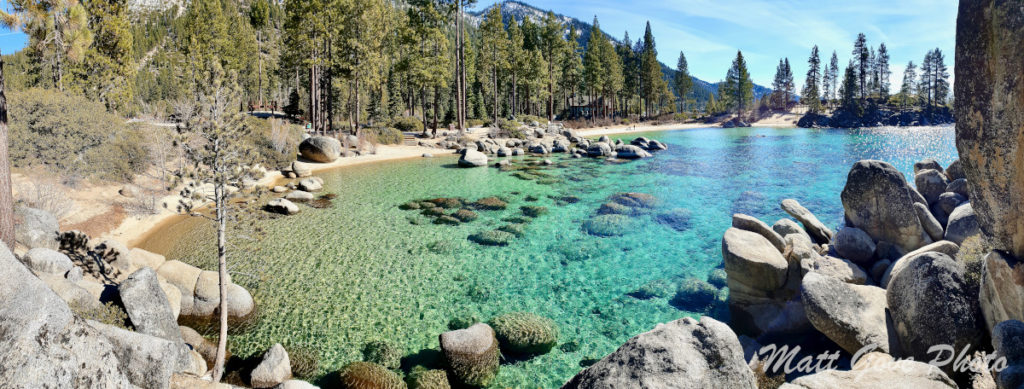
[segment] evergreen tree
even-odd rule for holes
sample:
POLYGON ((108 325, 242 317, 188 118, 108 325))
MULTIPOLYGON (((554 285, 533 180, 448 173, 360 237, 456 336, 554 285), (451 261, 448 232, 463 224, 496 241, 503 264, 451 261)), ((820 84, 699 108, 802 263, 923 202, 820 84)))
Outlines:
POLYGON ((889 79, 891 75, 889 62, 890 58, 886 45, 882 42, 879 47, 876 59, 876 69, 878 80, 878 94, 883 102, 888 100, 890 89, 890 83, 889 79))
POLYGON ((641 97, 644 101, 644 116, 650 116, 656 96, 659 91, 659 83, 662 79, 661 65, 657 58, 657 53, 656 46, 649 20, 646 25, 645 32, 642 43, 643 50, 639 54, 640 57, 641 97))
POLYGON ((949 92, 949 86, 948 79, 949 75, 948 70, 944 62, 944 56, 940 49, 937 48, 927 53, 921 67, 921 80, 919 86, 919 94, 921 101, 927 107, 944 104, 949 92))
POLYGON ((856 66, 856 71, 858 90, 860 99, 863 100, 867 97, 867 85, 870 66, 870 52, 866 42, 866 38, 864 34, 860 33, 857 38, 852 53, 856 66))
POLYGON ((914 104, 917 89, 916 82, 917 77, 916 70, 916 66, 913 61, 910 61, 904 70, 903 79, 899 94, 899 105, 904 109, 909 105, 914 104))
POLYGON ((185 136, 195 141, 182 142, 191 165, 186 171, 178 172, 181 176, 193 179, 196 185, 186 187, 182 193, 182 208, 189 214, 197 214, 212 220, 216 225, 218 267, 219 271, 219 296, 220 330, 218 344, 212 376, 214 382, 219 382, 224 372, 228 327, 227 285, 230 281, 227 270, 228 245, 227 226, 233 193, 229 188, 242 186, 242 181, 253 177, 253 173, 248 167, 254 164, 253 150, 247 143, 237 141, 248 136, 252 132, 244 123, 244 118, 238 109, 240 101, 236 73, 225 74, 215 56, 205 68, 210 72, 202 79, 198 113, 187 125, 185 136), (202 213, 193 212, 193 206, 212 202, 214 216, 210 217, 202 213), (205 189, 207 183, 212 186, 212 193, 205 189))
POLYGON ((776 73, 773 79, 772 87, 773 91, 770 97, 770 104, 773 109, 781 109, 785 107, 785 99, 784 95, 785 83, 785 66, 784 61, 780 59, 776 69, 776 73))
POLYGON ((688 69, 688 64, 684 54, 681 50, 677 64, 674 89, 676 94, 679 99, 679 112, 685 112, 684 107, 686 98, 693 86, 693 81, 688 69))
POLYGON ((858 116, 862 116, 861 106, 858 97, 859 86, 858 82, 857 71, 858 66, 852 59, 845 70, 842 84, 840 88, 841 100, 841 108, 846 111, 858 116))
MULTIPOLYGON (((561 57, 562 91, 565 101, 565 106, 571 110, 576 101, 576 92, 582 83, 583 77, 583 65, 581 49, 578 43, 579 34, 574 25, 571 25, 564 46, 562 46, 563 54, 561 57)), ((571 115, 575 114, 570 112, 571 115)))
POLYGON ((118 0, 92 0, 85 3, 85 7, 89 16, 89 28, 94 38, 81 64, 74 67, 76 89, 88 97, 101 101, 109 110, 126 113, 135 101, 135 88, 136 66, 133 37, 125 2, 118 0))
MULTIPOLYGON (((428 93, 433 93, 433 117, 432 124, 424 126, 424 135, 429 127, 437 131, 441 88, 449 84, 453 76, 453 69, 449 52, 449 39, 445 32, 446 18, 436 6, 435 1, 416 1, 406 10, 408 22, 401 32, 405 55, 398 62, 398 67, 407 74, 412 87, 417 91, 422 105, 426 106, 428 93)), ((425 108, 421 110, 423 122, 428 123, 425 108)))
POLYGON ((250 23, 256 32, 256 38, 258 45, 258 53, 257 51, 259 65, 258 68, 258 95, 259 103, 262 107, 264 95, 263 88, 264 84, 263 69, 264 54, 263 47, 263 37, 264 31, 268 26, 270 22, 270 5, 269 0, 255 0, 250 7, 249 14, 250 23))
POLYGON ((561 68, 559 64, 563 62, 562 58, 565 54, 565 50, 566 42, 563 37, 564 26, 558 19, 553 12, 549 11, 546 15, 544 20, 542 42, 544 59, 547 66, 547 103, 546 112, 549 121, 553 121, 555 114, 555 86, 558 80, 561 76, 561 68))
POLYGON ((829 91, 827 94, 827 99, 832 100, 836 100, 838 95, 839 74, 838 61, 837 53, 834 50, 830 61, 829 78, 830 85, 829 86, 829 91))
MULTIPOLYGON (((345 3, 348 7, 341 10, 344 20, 341 25, 347 27, 340 36, 338 59, 342 74, 346 75, 351 84, 352 92, 352 99, 350 119, 353 123, 353 132, 358 132, 362 125, 360 118, 363 110, 362 95, 366 92, 365 87, 369 85, 380 85, 385 73, 384 65, 388 62, 384 46, 393 27, 390 4, 384 0, 351 0, 345 3)), ((435 102, 439 99, 435 95, 435 102)))
POLYGON ((753 100, 753 84, 750 78, 742 52, 738 51, 737 56, 731 66, 721 87, 720 94, 728 109, 735 109, 741 117, 746 107, 750 106, 753 100))
POLYGON ((792 101, 795 93, 795 85, 794 78, 790 64, 788 58, 784 58, 783 64, 784 70, 783 80, 784 104, 784 108, 788 108, 792 101))
POLYGON ((483 83, 483 89, 492 95, 491 113, 492 117, 492 126, 497 126, 499 115, 499 77, 507 66, 507 52, 508 40, 505 30, 501 12, 499 7, 492 7, 481 23, 479 30, 481 36, 479 49, 480 53, 479 62, 482 73, 486 74, 490 81, 483 83))
POLYGON ((583 66, 584 84, 587 89, 587 94, 592 117, 595 116, 597 95, 609 74, 609 70, 605 68, 605 62, 602 55, 600 42, 606 38, 601 30, 596 15, 589 33, 588 42, 583 59, 583 66))
POLYGON ((64 76, 70 65, 79 63, 85 58, 86 52, 93 40, 93 34, 88 27, 88 13, 78 0, 8 0, 13 12, 9 14, 0 10, 0 17, 8 27, 20 27, 29 37, 29 55, 38 67, 34 71, 38 74, 42 74, 44 64, 49 72, 52 85, 61 90, 64 90, 64 76))
POLYGON ((810 112, 817 113, 820 109, 819 83, 821 79, 820 60, 818 48, 816 44, 812 49, 808 62, 809 67, 803 89, 801 93, 801 97, 804 104, 808 105, 810 112))

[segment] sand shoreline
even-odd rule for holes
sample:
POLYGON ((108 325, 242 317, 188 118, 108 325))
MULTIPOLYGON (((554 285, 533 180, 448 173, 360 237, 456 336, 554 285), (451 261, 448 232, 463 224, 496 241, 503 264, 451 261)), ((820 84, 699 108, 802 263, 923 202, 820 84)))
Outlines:
MULTIPOLYGON (((118 227, 100 236, 99 239, 113 239, 122 243, 129 247, 136 247, 148 239, 168 225, 176 223, 189 216, 165 208, 160 213, 143 216, 127 216, 118 227)), ((356 166, 364 164, 415 158, 422 158, 422 154, 444 155, 452 152, 448 150, 416 146, 404 145, 400 146, 378 146, 376 154, 339 159, 331 163, 308 163, 314 173, 356 166)), ((589 128, 576 130, 581 137, 596 137, 604 135, 616 135, 632 133, 653 132, 721 127, 717 124, 697 123, 672 123, 655 125, 621 125, 589 128)), ((258 186, 269 188, 287 180, 279 171, 272 171, 257 182, 258 186)), ((177 204, 177 196, 168 196, 161 199, 161 203, 177 204)))

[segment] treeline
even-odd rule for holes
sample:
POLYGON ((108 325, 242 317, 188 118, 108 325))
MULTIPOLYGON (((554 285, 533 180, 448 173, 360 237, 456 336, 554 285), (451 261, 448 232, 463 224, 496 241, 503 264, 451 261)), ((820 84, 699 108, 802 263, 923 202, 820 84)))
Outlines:
MULTIPOLYGON (((817 113, 824 110, 837 108, 857 116, 882 107, 904 109, 919 107, 926 110, 947 105, 950 88, 948 71, 943 53, 937 48, 926 53, 919 75, 917 66, 911 60, 905 68, 901 87, 895 95, 891 94, 890 77, 890 55, 885 44, 881 43, 877 49, 868 45, 866 37, 862 32, 854 42, 851 59, 841 74, 837 53, 833 51, 830 61, 824 64, 823 68, 818 46, 814 46, 808 59, 808 69, 799 102, 806 105, 810 113, 817 113)), ((773 84, 773 92, 763 105, 771 109, 787 109, 797 102, 793 99, 793 77, 787 57, 779 62, 773 84)))

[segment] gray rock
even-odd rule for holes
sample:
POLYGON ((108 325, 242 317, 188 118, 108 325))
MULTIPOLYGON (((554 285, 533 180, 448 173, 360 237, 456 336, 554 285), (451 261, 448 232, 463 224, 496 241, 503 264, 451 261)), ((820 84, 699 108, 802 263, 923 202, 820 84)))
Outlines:
POLYGON ((908 187, 909 191, 915 203, 919 203, 921 204, 928 205, 928 201, 925 198, 919 191, 912 187, 908 187))
POLYGON ((512 153, 512 149, 508 147, 500 147, 497 152, 496 155, 499 157, 507 157, 511 156, 512 153))
POLYGON ((960 179, 965 179, 966 177, 963 171, 963 167, 960 158, 954 161, 946 168, 945 173, 949 181, 954 181, 960 179))
POLYGON ((289 357, 282 345, 278 343, 273 346, 263 355, 263 359, 252 372, 250 382, 254 388, 273 388, 291 378, 292 374, 289 357))
POLYGON ((632 145, 620 145, 616 147, 616 154, 618 158, 627 159, 633 159, 648 158, 652 156, 652 155, 642 148, 638 146, 632 145))
POLYGON ((970 182, 970 199, 982 231, 995 250, 1002 250, 1017 258, 1024 258, 1024 199, 1021 180, 1024 175, 1024 165, 1019 157, 1024 153, 1021 130, 1024 126, 1024 89, 1020 88, 1021 70, 1024 65, 1024 46, 1019 44, 1024 37, 1024 20, 1019 2, 982 1, 960 3, 958 16, 954 97, 957 102, 953 113, 957 119, 956 143, 964 174, 970 182))
POLYGON ((1021 272, 1024 268, 1022 261, 999 251, 993 251, 985 254, 980 283, 980 304, 982 313, 986 322, 986 328, 992 331, 999 323, 1009 320, 1024 321, 1024 284, 1021 280, 1021 272))
POLYGON ((812 240, 809 234, 796 222, 790 219, 786 218, 777 221, 772 227, 774 231, 785 238, 788 234, 797 234, 802 235, 808 238, 808 240, 812 240))
POLYGON ((837 279, 847 283, 862 285, 866 283, 868 278, 867 273, 859 266, 845 259, 829 256, 813 255, 800 260, 801 274, 804 275, 814 272, 837 279))
POLYGON ((938 200, 939 195, 946 192, 946 188, 949 184, 945 176, 939 170, 927 169, 920 172, 915 175, 915 184, 919 193, 924 196, 929 205, 932 204, 938 200))
POLYGON ((37 273, 58 274, 62 275, 73 269, 74 265, 68 257, 68 256, 52 249, 44 248, 33 248, 26 253, 21 259, 27 267, 37 273))
POLYGON ((611 146, 606 142, 600 142, 600 141, 591 144, 587 149, 587 155, 590 157, 606 157, 611 156, 613 151, 611 146))
POLYGON ((182 342, 181 334, 174 314, 166 295, 159 285, 157 274, 152 268, 145 267, 129 275, 118 287, 120 298, 129 317, 136 331, 145 334, 162 338, 174 342, 182 342))
POLYGON ((888 353, 890 349, 886 320, 886 293, 884 289, 872 286, 851 285, 834 278, 811 272, 803 278, 801 286, 801 295, 807 317, 811 324, 819 331, 851 354, 856 354, 861 348, 871 345, 877 345, 879 350, 888 353))
POLYGON ((790 215, 803 224, 805 231, 813 238, 815 242, 822 244, 830 242, 833 237, 833 232, 816 218, 816 216, 793 199, 786 199, 781 202, 781 208, 790 215))
POLYGON ((996 378, 999 389, 1018 389, 1024 386, 1024 323, 1017 320, 1008 320, 998 324, 992 331, 992 344, 997 358, 1005 358, 1007 362, 1007 368, 997 373, 996 378))
POLYGON ((950 182, 947 186, 945 192, 951 192, 959 195, 965 199, 969 198, 967 179, 962 178, 950 182))
POLYGON ((597 141, 597 142, 610 143, 610 138, 606 135, 601 135, 597 141))
POLYGON ((483 167, 487 166, 488 162, 488 157, 484 154, 480 152, 475 150, 466 149, 460 154, 462 154, 457 164, 461 167, 483 167))
POLYGON ((0 274, 0 345, 0 381, 5 387, 20 388, 128 388, 132 385, 119 367, 120 363, 109 340, 79 318, 74 317, 67 304, 15 258, 4 244, 0 242, 0 268, 4 269, 0 274))
POLYGON ((614 352, 578 374, 564 385, 562 389, 583 388, 603 389, 618 388, 756 388, 756 381, 744 358, 743 350, 737 337, 727 325, 705 316, 698 321, 691 318, 685 318, 656 326, 653 330, 633 337, 614 352))
POLYGON ((297 188, 300 190, 307 192, 317 192, 322 190, 322 182, 314 177, 310 177, 299 181, 297 188))
POLYGON ((865 231, 876 241, 882 240, 892 243, 905 251, 912 251, 933 241, 925 232, 913 207, 914 200, 903 174, 888 163, 871 160, 863 160, 854 164, 849 173, 841 196, 846 218, 852 225, 865 231))
POLYGON ((94 321, 88 321, 89 325, 95 328, 110 340, 114 347, 113 352, 120 362, 119 366, 121 371, 125 372, 130 382, 135 385, 144 388, 169 388, 172 374, 189 370, 192 366, 192 360, 189 350, 185 344, 126 330, 94 321))
POLYGON ((277 389, 319 389, 319 387, 313 385, 305 381, 299 380, 287 380, 277 387, 277 389))
POLYGON ((341 153, 341 143, 337 139, 320 136, 316 136, 305 139, 299 144, 299 151, 303 158, 313 161, 323 163, 328 163, 333 162, 338 159, 341 153))
POLYGON ((285 199, 295 202, 305 202, 314 200, 315 196, 311 193, 304 191, 300 190, 296 190, 289 193, 285 196, 285 199))
POLYGON ((944 231, 942 226, 925 205, 918 203, 914 203, 915 210, 922 226, 931 239, 935 241, 939 241, 944 239, 944 231))
POLYGON ((846 227, 839 230, 835 237, 832 245, 840 256, 855 263, 868 266, 872 263, 876 249, 876 245, 870 236, 862 230, 852 227, 846 227))
MULTIPOLYGON (((930 355, 928 350, 935 345, 952 345, 956 351, 979 345, 985 334, 976 296, 971 296, 964 275, 964 265, 941 253, 929 252, 907 259, 900 272, 892 274, 886 290, 887 299, 897 338, 904 354, 917 360, 929 360, 935 355, 930 355)), ((948 373, 952 373, 953 365, 949 364, 941 368, 948 373)))
POLYGON ((30 249, 35 248, 47 248, 55 250, 59 248, 58 236, 59 232, 59 224, 57 218, 53 215, 46 211, 38 209, 19 206, 15 208, 15 240, 30 249))
POLYGON ((946 240, 942 240, 928 245, 906 254, 897 259, 893 264, 879 280, 879 286, 886 288, 892 276, 900 272, 907 263, 909 259, 928 252, 942 253, 952 258, 955 258, 960 249, 958 244, 946 240))
POLYGON ((778 249, 780 253, 785 251, 786 243, 782 236, 776 232, 764 222, 751 216, 740 214, 734 214, 732 217, 732 226, 739 229, 756 233, 764 237, 774 246, 778 249))
POLYGON ((287 215, 293 215, 298 213, 300 208, 289 200, 282 198, 272 200, 266 205, 266 209, 271 212, 287 215))
POLYGON ((889 356, 875 351, 861 360, 873 360, 869 362, 860 362, 850 371, 828 370, 801 377, 781 386, 780 389, 832 389, 836 388, 851 389, 873 389, 888 388, 911 389, 957 389, 957 384, 938 368, 923 362, 904 360, 895 361, 889 356))
POLYGON ((959 245, 967 238, 981 233, 978 220, 975 214, 972 204, 969 202, 959 206, 950 214, 945 233, 945 239, 953 242, 959 245))
POLYGON ((943 172, 943 168, 939 162, 931 158, 929 158, 915 163, 913 167, 915 176, 922 171, 931 169, 939 172, 943 172))
POLYGON ((312 175, 312 168, 309 164, 297 161, 294 161, 291 165, 291 170, 296 176, 300 178, 304 177, 308 177, 312 175))
POLYGON ((496 377, 499 367, 499 356, 498 343, 493 330, 488 324, 478 323, 465 329, 451 331, 443 333, 439 336, 441 350, 447 361, 451 374, 464 384, 476 386, 486 386, 496 377))
POLYGON ((729 228, 725 233, 722 240, 722 252, 730 289, 740 288, 739 284, 754 289, 765 291, 769 291, 781 288, 786 284, 788 269, 788 262, 770 241, 759 234, 735 228, 729 228))
MULTIPOLYGON (((420 156, 423 158, 433 158, 434 156, 433 154, 429 153, 424 153, 420 156)), ((302 382, 301 380, 300 382, 302 382)))
POLYGON ((881 280, 892 265, 891 261, 887 259, 883 259, 874 263, 869 270, 871 277, 878 282, 881 280))

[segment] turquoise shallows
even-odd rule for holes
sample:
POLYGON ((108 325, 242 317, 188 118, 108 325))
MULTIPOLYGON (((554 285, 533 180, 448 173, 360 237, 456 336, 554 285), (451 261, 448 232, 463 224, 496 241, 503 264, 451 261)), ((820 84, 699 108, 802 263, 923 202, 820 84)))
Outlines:
MULTIPOLYGON (((362 165, 324 173, 325 191, 339 195, 330 209, 314 209, 301 204, 301 214, 265 221, 266 234, 257 242, 235 236, 230 261, 234 281, 250 289, 261 309, 261 321, 250 331, 231 337, 230 348, 237 356, 260 354, 275 342, 307 348, 319 355, 321 376, 361 357, 362 346, 370 340, 392 340, 404 347, 404 369, 435 359, 439 336, 453 319, 486 321, 506 312, 528 311, 553 319, 560 329, 559 345, 547 354, 525 360, 506 360, 493 387, 558 387, 581 369, 581 361, 601 359, 629 338, 658 324, 691 315, 668 304, 671 297, 640 300, 626 295, 651 281, 677 282, 688 277, 704 278, 721 263, 720 240, 734 213, 750 214, 770 224, 786 216, 777 206, 784 198, 795 198, 833 228, 842 223, 841 191, 852 163, 867 158, 888 161, 911 178, 913 162, 932 157, 946 166, 956 158, 953 127, 861 129, 857 130, 753 129, 707 129, 620 135, 627 142, 640 134, 669 144, 669 150, 656 153, 654 158, 618 164, 598 160, 549 157, 557 164, 526 180, 494 168, 458 169, 450 156, 362 165), (656 196, 663 204, 654 213, 635 217, 620 237, 590 236, 580 228, 612 194, 639 191, 656 196), (510 205, 503 211, 478 210, 479 219, 456 226, 433 224, 418 211, 401 210, 398 206, 411 200, 458 196, 470 201, 489 196, 502 196, 510 205), (521 217, 523 205, 540 205, 549 209, 526 226, 524 235, 506 246, 483 246, 468 241, 467 236, 511 224, 503 219, 521 217), (680 208, 688 210, 691 218, 682 232, 654 220, 657 213, 680 208), (578 202, 564 201, 566 196, 578 196, 578 202)), ((212 226, 193 218, 159 232, 169 259, 179 259, 209 269, 215 269, 212 226)))

